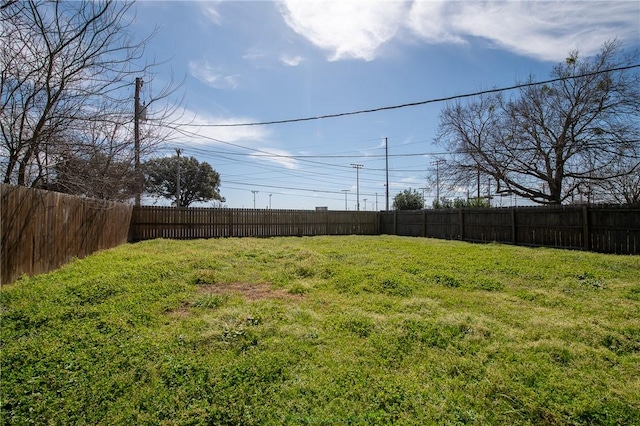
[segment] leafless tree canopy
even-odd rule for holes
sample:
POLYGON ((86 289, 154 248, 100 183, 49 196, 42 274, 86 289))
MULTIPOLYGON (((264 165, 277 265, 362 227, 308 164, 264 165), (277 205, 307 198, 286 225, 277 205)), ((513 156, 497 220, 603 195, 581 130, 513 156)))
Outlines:
POLYGON ((623 56, 618 41, 606 43, 598 55, 583 60, 576 52, 552 70, 553 84, 524 86, 516 96, 508 99, 498 94, 483 95, 470 103, 446 106, 441 115, 437 141, 451 152, 449 178, 463 185, 489 177, 494 183, 497 193, 515 194, 541 204, 558 204, 586 197, 587 201, 621 201, 629 198, 621 193, 611 194, 623 190, 629 195, 639 190, 629 187, 637 184, 640 165, 640 75, 634 68, 618 71, 606 71, 635 64, 638 55, 623 56))
MULTIPOLYGON (((0 53, 1 85, 0 146, 3 182, 36 187, 46 187, 72 193, 111 199, 129 198, 140 180, 133 172, 133 89, 136 76, 147 74, 151 66, 142 63, 146 40, 134 40, 127 31, 132 13, 132 3, 104 1, 57 1, 27 0, 15 2, 5 2, 0 11, 0 53), (106 189, 106 185, 122 186, 118 190, 106 189)), ((148 135, 142 146, 148 148, 160 139, 157 135, 148 135)), ((171 90, 165 89, 161 96, 166 96, 171 90)))

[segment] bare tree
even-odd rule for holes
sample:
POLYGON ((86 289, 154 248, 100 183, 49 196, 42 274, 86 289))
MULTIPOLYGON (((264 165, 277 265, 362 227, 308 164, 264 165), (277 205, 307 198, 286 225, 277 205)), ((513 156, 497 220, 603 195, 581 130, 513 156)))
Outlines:
POLYGON ((541 204, 560 204, 575 197, 580 188, 631 174, 639 167, 638 149, 640 130, 638 118, 640 111, 640 76, 632 66, 638 54, 623 57, 618 41, 606 43, 598 55, 582 60, 575 51, 567 60, 553 68, 554 82, 544 85, 530 85, 523 87, 514 98, 506 100, 496 95, 485 95, 466 105, 446 106, 441 115, 437 141, 447 147, 451 154, 450 165, 458 176, 469 178, 472 171, 490 176, 496 184, 496 193, 515 194, 541 204))
MULTIPOLYGON (((598 180, 592 183, 587 184, 580 188, 580 195, 584 194, 589 201, 600 203, 629 204, 640 205, 640 168, 638 164, 638 159, 640 156, 637 152, 635 155, 630 155, 626 158, 621 159, 620 163, 614 164, 611 173, 614 177, 604 180, 598 180)), ((578 201, 585 201, 582 197, 578 201)))
MULTIPOLYGON (((132 137, 133 108, 132 89, 137 75, 147 75, 154 65, 141 63, 148 39, 134 40, 128 31, 132 3, 90 0, 75 2, 27 0, 5 4, 0 11, 0 66, 2 70, 0 76, 0 146, 4 182, 28 186, 48 186, 56 177, 55 172, 64 169, 58 162, 67 162, 73 158, 91 163, 91 157, 106 157, 112 159, 106 163, 121 166, 127 162, 125 152, 133 150, 132 137)), ((88 194, 96 191, 80 191, 80 186, 89 184, 82 173, 77 174, 75 184, 68 180, 73 177, 67 173, 64 182, 59 182, 58 189, 66 189, 70 192, 88 194)), ((172 111, 169 106, 158 113, 157 119, 168 117, 172 111)), ((167 86, 155 100, 168 96, 173 89, 167 86)), ((160 139, 157 135, 146 139, 147 147, 160 139)))
MULTIPOLYGON (((475 187, 475 198, 489 197, 486 180, 493 174, 492 161, 488 154, 490 148, 489 144, 498 136, 502 125, 501 108, 503 101, 500 95, 494 94, 480 96, 475 102, 465 105, 458 103, 446 107, 440 117, 439 132, 437 136, 438 141, 447 145, 454 155, 451 159, 439 158, 431 165, 439 164, 448 165, 439 169, 439 179, 450 187, 471 188, 475 187)), ((435 175, 436 166, 434 166, 431 175, 435 175)))

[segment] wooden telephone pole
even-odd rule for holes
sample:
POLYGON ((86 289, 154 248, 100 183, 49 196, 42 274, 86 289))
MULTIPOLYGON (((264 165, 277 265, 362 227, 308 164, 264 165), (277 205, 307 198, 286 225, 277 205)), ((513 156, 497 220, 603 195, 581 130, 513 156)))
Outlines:
POLYGON ((135 81, 134 106, 134 152, 135 160, 134 167, 136 178, 139 181, 136 189, 135 206, 140 206, 141 200, 141 192, 140 159, 140 128, 139 123, 143 109, 140 104, 140 93, 143 83, 142 77, 137 77, 135 81))

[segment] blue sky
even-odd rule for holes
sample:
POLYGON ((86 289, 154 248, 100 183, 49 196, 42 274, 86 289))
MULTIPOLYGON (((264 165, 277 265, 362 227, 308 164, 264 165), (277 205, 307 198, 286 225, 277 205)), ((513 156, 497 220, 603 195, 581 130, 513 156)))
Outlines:
MULTIPOLYGON (((358 173, 361 210, 385 209, 385 175, 384 138, 388 138, 390 205, 395 194, 409 188, 423 189, 429 205, 435 195, 430 164, 443 149, 433 143, 444 102, 358 115, 274 125, 219 127, 211 125, 275 121, 341 113, 423 101, 512 85, 533 76, 537 81, 548 78, 552 67, 577 49, 582 57, 592 55, 607 41, 617 37, 627 49, 640 48, 640 2, 634 1, 489 1, 301 1, 143 1, 136 4, 131 30, 140 38, 158 28, 146 51, 147 62, 162 62, 153 75, 144 76, 143 101, 172 79, 185 82, 170 100, 181 103, 181 116, 174 116, 181 132, 173 132, 164 149, 165 155, 180 147, 184 154, 207 162, 221 174, 221 192, 228 207, 253 207, 262 208, 313 209, 318 206, 344 210, 347 190, 347 209, 355 210, 358 173), (361 164, 359 171, 350 164, 361 164)), ((508 206, 512 200, 496 200, 508 206)))

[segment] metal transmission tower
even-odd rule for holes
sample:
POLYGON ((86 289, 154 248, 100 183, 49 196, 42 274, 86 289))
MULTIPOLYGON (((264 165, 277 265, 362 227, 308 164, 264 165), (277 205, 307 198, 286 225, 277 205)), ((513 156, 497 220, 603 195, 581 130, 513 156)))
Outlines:
POLYGON ((350 165, 356 169, 357 183, 357 211, 360 211, 360 207, 359 188, 359 169, 364 167, 364 165, 351 163, 350 165))

